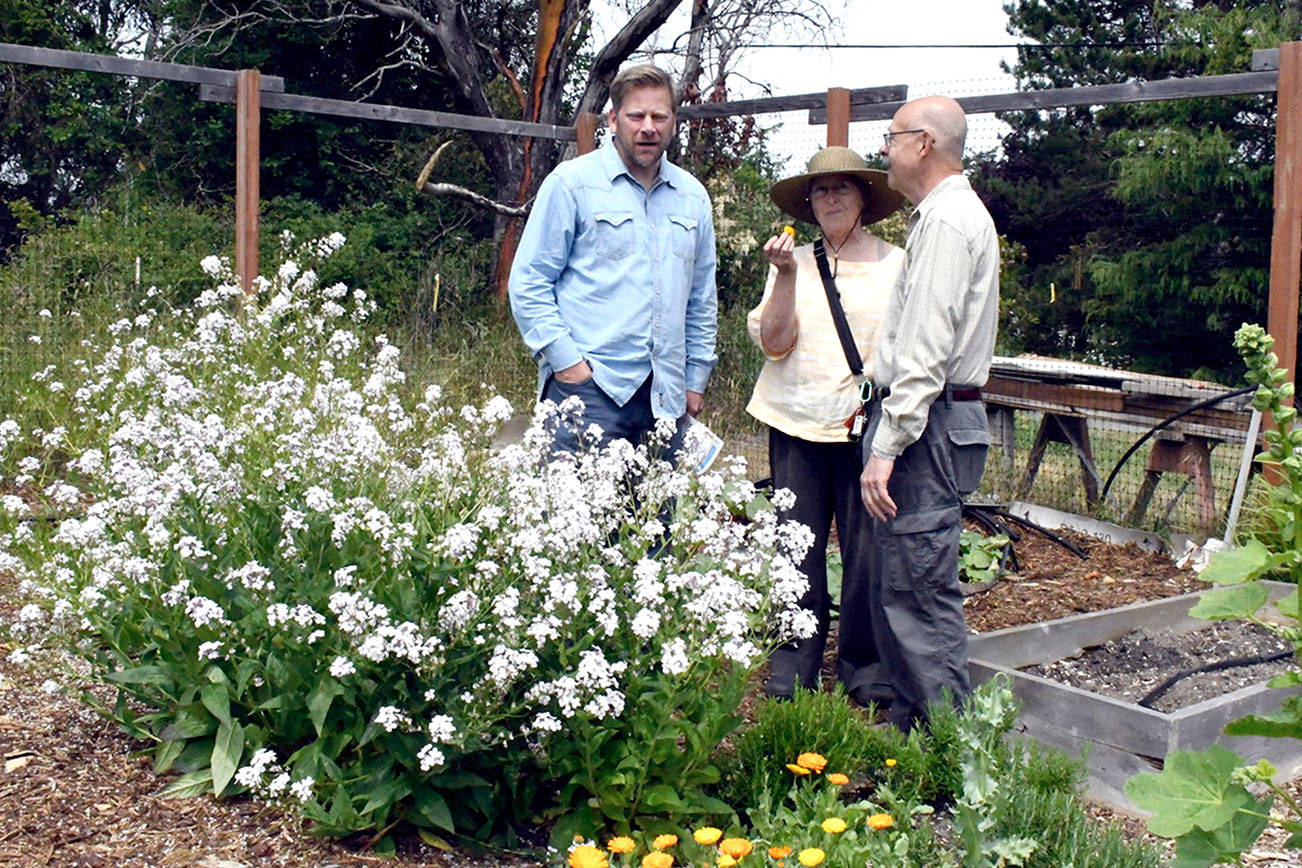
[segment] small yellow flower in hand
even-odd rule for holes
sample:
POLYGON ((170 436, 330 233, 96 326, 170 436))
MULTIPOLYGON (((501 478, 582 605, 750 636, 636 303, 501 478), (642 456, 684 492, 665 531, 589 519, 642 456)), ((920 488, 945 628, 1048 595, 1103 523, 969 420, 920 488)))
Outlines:
POLYGON ((826 776, 826 780, 830 783, 837 786, 843 786, 849 783, 849 777, 841 773, 832 773, 826 776))
POLYGON ((845 831, 847 827, 846 823, 842 818, 836 817, 829 817, 822 822, 821 826, 824 832, 831 834, 839 834, 845 831))
POLYGON ((696 843, 707 846, 715 844, 722 836, 722 830, 712 827, 702 827, 694 832, 693 836, 696 843))
POLYGON ((657 836, 653 841, 652 845, 655 850, 664 850, 676 846, 680 840, 676 834, 666 833, 657 836))
POLYGON ((813 868, 823 862, 827 854, 821 848, 808 848, 801 851, 798 856, 800 863, 808 868, 813 868))
POLYGON ((797 757, 796 764, 813 772, 822 772, 827 764, 827 759, 820 754, 809 752, 802 753, 797 757))
POLYGON ((893 818, 890 814, 882 813, 878 813, 870 816, 867 821, 868 826, 874 829, 883 829, 891 827, 894 823, 893 818))
POLYGON ((785 225, 782 230, 782 233, 786 235, 793 236, 795 235, 795 230, 793 226, 789 225, 785 225))
POLYGON ((631 852, 635 847, 635 843, 632 838, 624 836, 618 836, 611 839, 607 844, 607 848, 610 852, 620 854, 631 852))
POLYGON ((604 853, 595 846, 585 844, 575 847, 570 853, 567 861, 570 868, 607 868, 608 862, 604 853))
POLYGON ((672 868, 674 861, 674 857, 670 854, 658 851, 654 851, 644 856, 641 863, 642 868, 672 868))

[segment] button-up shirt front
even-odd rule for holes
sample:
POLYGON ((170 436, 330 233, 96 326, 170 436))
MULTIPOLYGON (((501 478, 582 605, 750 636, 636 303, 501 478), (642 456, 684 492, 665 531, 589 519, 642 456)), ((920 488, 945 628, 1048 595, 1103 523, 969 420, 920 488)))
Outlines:
POLYGON ((925 196, 910 219, 904 272, 887 309, 884 332, 878 347, 874 377, 878 384, 890 387, 890 395, 881 402, 883 416, 870 448, 876 455, 897 457, 923 434, 931 405, 946 385, 984 386, 988 378, 998 323, 1000 261, 997 234, 990 215, 964 176, 956 174, 945 178, 925 196))
POLYGON ((550 374, 587 360, 597 385, 621 406, 629 400, 649 375, 653 375, 652 410, 657 417, 677 418, 686 411, 686 390, 703 392, 716 361, 717 302, 715 238, 708 196, 703 186, 686 172, 662 158, 657 182, 648 190, 630 175, 615 147, 608 146, 561 164, 543 181, 516 251, 509 282, 512 310, 525 342, 540 364, 539 389, 550 374))

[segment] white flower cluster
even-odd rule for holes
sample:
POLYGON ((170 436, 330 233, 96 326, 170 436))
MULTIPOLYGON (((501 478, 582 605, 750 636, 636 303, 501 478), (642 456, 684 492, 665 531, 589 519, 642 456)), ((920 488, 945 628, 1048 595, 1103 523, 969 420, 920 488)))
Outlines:
POLYGON ((308 802, 313 797, 316 781, 310 776, 304 776, 297 780, 292 780, 292 775, 277 762, 274 751, 264 748, 256 750, 248 764, 238 769, 234 777, 235 783, 266 799, 275 800, 290 798, 300 803, 308 802))

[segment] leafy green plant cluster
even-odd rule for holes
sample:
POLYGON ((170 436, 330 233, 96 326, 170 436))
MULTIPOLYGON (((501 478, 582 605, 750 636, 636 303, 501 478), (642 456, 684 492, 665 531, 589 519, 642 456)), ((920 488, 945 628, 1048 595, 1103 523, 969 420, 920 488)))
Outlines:
POLYGON ((1003 573, 1004 553, 1011 542, 1006 534, 987 535, 964 529, 961 534, 959 567, 961 578, 968 583, 988 584, 996 580, 1003 573))
MULTIPOLYGON (((1302 648, 1298 591, 1295 586, 1274 608, 1292 623, 1282 624, 1259 616, 1270 595, 1259 579, 1280 574, 1295 582, 1302 573, 1302 434, 1296 427, 1297 411, 1290 405, 1294 390, 1273 351, 1274 341, 1260 326, 1245 324, 1235 334, 1234 344, 1246 365, 1248 382, 1258 386, 1252 406, 1273 418, 1274 428, 1263 433, 1267 448, 1256 459, 1280 477, 1258 508, 1254 534, 1239 548, 1216 553, 1199 577, 1223 587, 1206 593, 1189 614, 1210 620, 1247 620, 1271 630, 1294 643, 1295 659, 1302 648)), ((1126 783, 1126 795, 1155 816, 1148 822, 1150 832, 1176 840, 1177 865, 1202 866, 1239 859, 1272 821, 1270 811, 1275 795, 1286 801, 1296 816, 1302 816, 1300 808, 1272 779, 1277 771, 1265 760, 1249 765, 1232 750, 1215 745, 1203 751, 1175 751, 1166 757, 1162 773, 1140 774, 1126 783)), ((1295 693, 1285 696, 1276 714, 1246 716, 1225 726, 1227 735, 1302 738, 1302 695, 1295 693)), ((1267 682, 1274 688, 1302 687, 1302 671, 1296 667, 1267 682)), ((1291 835, 1286 846, 1302 849, 1302 821, 1277 820, 1291 835)))
POLYGON ((562 423, 570 408, 542 407, 521 442, 494 447, 494 435, 513 410, 499 395, 464 404, 448 403, 439 385, 409 383, 398 349, 382 336, 354 331, 376 308, 367 293, 319 280, 318 262, 346 242, 337 235, 288 247, 287 257, 248 299, 222 259, 207 257, 209 288, 173 311, 152 298, 84 346, 85 357, 45 372, 33 389, 45 407, 35 427, 0 421, 0 469, 7 494, 0 498, 0 567, 20 577, 30 601, 12 630, 19 655, 51 643, 71 643, 120 694, 109 712, 150 744, 157 769, 179 771, 174 794, 247 792, 292 804, 323 834, 369 833, 383 848, 386 832, 401 821, 436 835, 512 841, 515 830, 554 815, 559 836, 729 812, 706 790, 720 779, 712 753, 731 728, 742 689, 773 643, 807 629, 797 564, 808 530, 782 522, 731 460, 698 477, 656 458, 655 445, 590 450, 570 461, 551 461, 547 426, 562 423))

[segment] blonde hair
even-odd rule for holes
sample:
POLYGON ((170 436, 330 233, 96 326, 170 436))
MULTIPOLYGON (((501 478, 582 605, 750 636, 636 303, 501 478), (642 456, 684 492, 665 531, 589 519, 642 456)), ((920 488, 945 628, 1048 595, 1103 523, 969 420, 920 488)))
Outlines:
POLYGON ((610 86, 610 94, 612 105, 615 110, 619 109, 628 93, 637 88, 650 87, 663 88, 670 94, 672 106, 674 90, 672 80, 666 72, 653 64, 645 63, 623 68, 615 77, 610 86))

